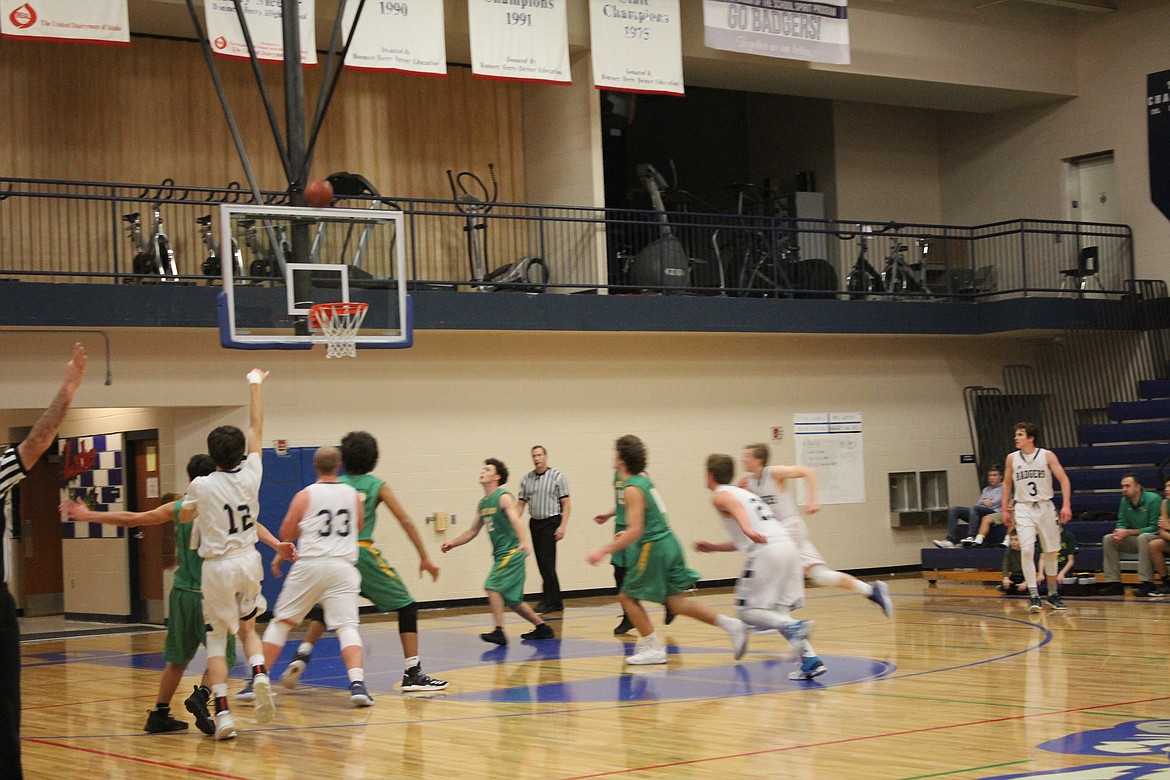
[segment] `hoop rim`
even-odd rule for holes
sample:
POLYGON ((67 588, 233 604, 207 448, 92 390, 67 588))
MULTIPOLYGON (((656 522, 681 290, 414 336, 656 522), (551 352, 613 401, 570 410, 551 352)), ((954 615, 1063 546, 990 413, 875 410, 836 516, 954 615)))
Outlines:
POLYGON ((349 302, 339 301, 314 304, 310 308, 310 324, 315 328, 321 329, 323 319, 327 318, 331 319, 337 315, 348 316, 363 314, 367 311, 369 304, 362 302, 349 302))

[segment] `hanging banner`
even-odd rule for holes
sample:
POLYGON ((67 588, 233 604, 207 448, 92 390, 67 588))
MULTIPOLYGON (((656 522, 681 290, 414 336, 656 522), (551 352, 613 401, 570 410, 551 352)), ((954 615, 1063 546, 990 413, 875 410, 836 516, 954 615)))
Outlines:
POLYGON ((821 0, 817 2, 805 2, 794 0, 703 0, 704 20, 704 44, 710 48, 765 56, 834 64, 850 64, 850 55, 847 14, 847 0, 821 0))
MULTIPOLYGON (((258 59, 283 63, 282 0, 239 0, 258 59)), ((230 0, 204 0, 207 34, 215 53, 223 56, 248 59, 249 54, 246 42, 240 26, 234 3, 230 0)), ((302 65, 317 64, 314 7, 314 0, 299 0, 300 40, 302 65)))
POLYGON ((571 83, 568 43, 566 0, 468 0, 472 69, 474 74, 482 77, 525 81, 571 83))
POLYGON ((365 2, 356 30, 353 25, 360 4, 355 0, 346 3, 343 25, 344 30, 353 32, 345 63, 347 67, 364 70, 386 70, 446 76, 445 34, 443 4, 432 0, 401 0, 397 2, 365 2))
POLYGON ((0 32, 4 37, 62 41, 80 41, 112 45, 129 45, 128 5, 127 0, 88 0, 84 3, 73 0, 0 0, 0 32))
POLYGON ((596 88, 632 92, 684 94, 682 64, 679 0, 648 0, 634 8, 610 0, 590 0, 590 25, 594 83, 596 88))
POLYGON ((1146 103, 1148 132, 1148 157, 1151 200, 1164 216, 1170 219, 1170 70, 1148 74, 1146 103))

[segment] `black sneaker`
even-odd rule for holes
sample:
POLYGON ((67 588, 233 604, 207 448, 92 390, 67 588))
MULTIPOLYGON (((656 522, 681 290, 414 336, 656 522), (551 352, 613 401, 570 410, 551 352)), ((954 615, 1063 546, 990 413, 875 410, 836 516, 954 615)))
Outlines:
POLYGON ((674 621, 677 616, 668 606, 665 610, 664 621, 665 625, 670 625, 674 621))
POLYGON ((288 689, 295 689, 298 685, 301 678, 311 658, 311 654, 305 653, 297 652, 282 674, 279 681, 282 686, 288 689))
POLYGON ((1095 595, 1100 596, 1120 596, 1124 595, 1124 586, 1119 582, 1105 582, 1100 584, 1095 595))
POLYGON ((546 622, 537 626, 531 631, 521 634, 521 640, 540 640, 556 638, 553 629, 546 622))
POLYGON ((497 628, 490 632, 479 635, 482 640, 486 642, 501 646, 507 646, 507 639, 502 629, 497 628))
POLYGON ((1164 580, 1152 593, 1153 596, 1170 596, 1170 583, 1164 580))
POLYGON ((1037 596, 1031 596, 1029 604, 1029 611, 1034 613, 1041 612, 1043 608, 1040 598, 1037 596))
POLYGON ((1147 582, 1143 582, 1134 588, 1133 595, 1138 598, 1148 598, 1153 594, 1155 587, 1153 583, 1147 582))
POLYGON ((184 702, 185 708, 194 717, 197 728, 206 735, 213 735, 216 731, 216 725, 209 712, 208 705, 210 698, 210 690, 200 686, 194 686, 194 691, 184 702))
POLYGON ((1053 609, 1059 611, 1067 610, 1067 607, 1061 598, 1059 594, 1052 594, 1047 599, 1049 606, 1053 609))
POLYGON ((401 689, 404 692, 439 691, 447 688, 449 682, 430 677, 421 671, 421 666, 415 666, 404 673, 401 689))
POLYGON ((150 711, 147 722, 144 727, 144 731, 154 734, 161 733, 167 733, 187 730, 189 725, 185 722, 179 721, 172 717, 169 708, 162 710, 157 709, 150 711))
POLYGON ((622 621, 619 624, 612 632, 615 636, 624 634, 630 632, 634 627, 628 616, 623 615, 622 621))
POLYGON ((545 614, 559 612, 563 612, 563 605, 552 605, 540 604, 535 609, 536 612, 540 614, 545 614))

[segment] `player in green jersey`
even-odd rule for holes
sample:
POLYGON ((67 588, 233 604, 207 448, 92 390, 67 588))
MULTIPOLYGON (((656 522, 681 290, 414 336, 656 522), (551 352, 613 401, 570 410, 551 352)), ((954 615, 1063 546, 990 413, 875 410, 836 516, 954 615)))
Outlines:
POLYGON ((492 457, 484 461, 479 480, 485 496, 478 504, 476 516, 470 528, 458 537, 441 545, 443 553, 472 541, 485 526, 491 540, 494 564, 484 585, 494 621, 494 631, 479 635, 484 641, 501 646, 508 644, 504 629, 504 608, 508 607, 532 624, 535 629, 521 635, 522 640, 539 640, 556 638, 552 628, 523 600, 526 558, 531 549, 513 496, 501 487, 508 480, 508 470, 504 463, 492 457))

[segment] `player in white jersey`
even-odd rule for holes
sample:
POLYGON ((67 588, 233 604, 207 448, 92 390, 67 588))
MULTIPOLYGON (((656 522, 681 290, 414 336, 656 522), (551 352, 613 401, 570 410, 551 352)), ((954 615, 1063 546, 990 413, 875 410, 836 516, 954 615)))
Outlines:
POLYGON ((886 583, 878 581, 871 585, 843 572, 832 570, 811 542, 806 524, 787 489, 787 480, 804 478, 808 491, 808 501, 803 510, 811 514, 818 511, 816 470, 801 466, 768 466, 770 451, 766 444, 752 444, 745 447, 741 462, 748 475, 738 484, 761 498, 773 511, 790 533, 800 552, 803 571, 810 582, 819 587, 834 587, 857 592, 880 607, 887 618, 893 615, 893 605, 886 583))
POLYGON ((1040 612, 1043 608, 1039 596, 1034 552, 1036 539, 1040 539, 1043 563, 1048 587, 1048 604, 1055 610, 1065 610, 1066 606, 1059 595, 1057 576, 1061 536, 1060 526, 1071 520, 1071 488, 1069 478, 1054 453, 1036 446, 1037 426, 1032 423, 1023 422, 1015 424, 1014 441, 1018 450, 1008 455, 1005 466, 1002 512, 1007 529, 1015 528, 1019 539, 1022 569, 1030 597, 1029 612, 1040 612), (1060 483, 1063 501, 1058 517, 1052 500, 1054 496, 1053 479, 1060 483))
POLYGON ((798 550, 788 531, 768 506, 755 494, 730 484, 734 476, 734 461, 729 455, 713 454, 707 458, 706 474, 707 486, 712 492, 711 500, 731 540, 719 543, 702 540, 695 543, 697 552, 732 552, 738 550, 746 554, 743 572, 736 585, 736 600, 739 619, 758 628, 778 630, 793 646, 801 660, 801 668, 789 674, 792 679, 811 679, 825 672, 826 668, 806 640, 812 628, 812 621, 797 621, 789 612, 802 604, 804 593, 803 573, 798 550))
POLYGON ((263 416, 261 384, 268 373, 254 368, 247 376, 250 387, 249 429, 247 439, 237 427, 226 425, 214 429, 207 437, 208 451, 218 471, 192 481, 180 511, 179 522, 194 522, 191 544, 204 560, 202 575, 203 612, 209 631, 206 638, 208 674, 216 707, 214 737, 221 740, 236 737, 235 723, 227 701, 227 665, 225 655, 228 632, 237 634, 253 671, 253 686, 256 692, 255 717, 261 724, 273 720, 274 704, 261 642, 255 631, 255 618, 268 606, 260 591, 263 577, 261 558, 255 547, 258 540, 265 542, 283 558, 295 560, 296 548, 290 543, 282 543, 259 522, 259 490, 262 473, 261 449, 263 416))
POLYGON ((364 524, 363 503, 356 489, 337 480, 342 456, 336 447, 321 447, 313 454, 317 481, 298 492, 290 504, 280 530, 283 540, 298 540, 298 557, 284 584, 263 639, 265 661, 271 669, 284 646, 290 630, 298 625, 316 604, 323 606, 326 627, 337 632, 343 661, 348 671, 351 703, 358 707, 372 706, 373 700, 364 684, 363 645, 358 628, 359 620, 358 598, 361 587, 361 577, 355 565, 358 559, 358 534, 364 524))

